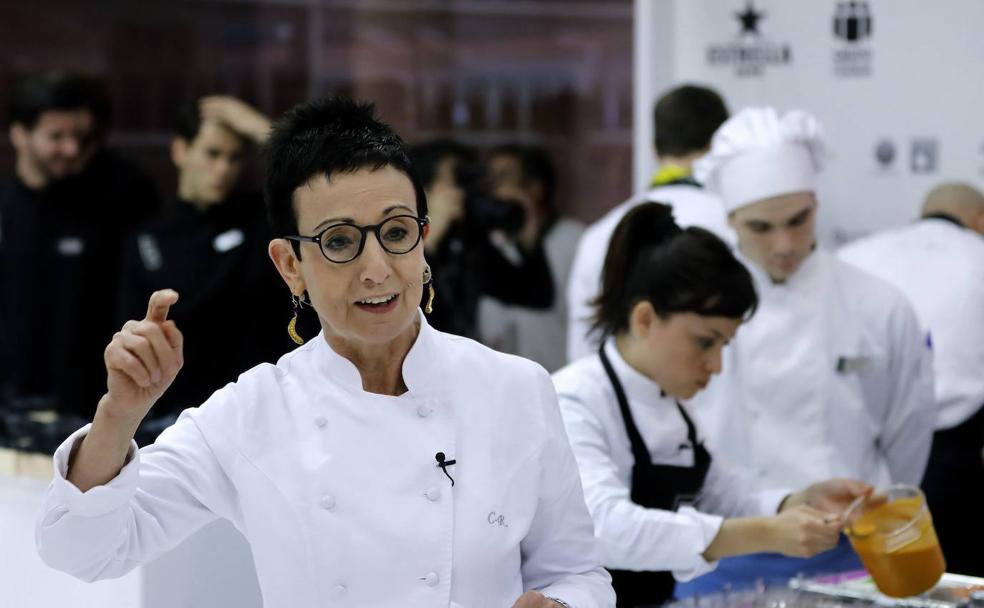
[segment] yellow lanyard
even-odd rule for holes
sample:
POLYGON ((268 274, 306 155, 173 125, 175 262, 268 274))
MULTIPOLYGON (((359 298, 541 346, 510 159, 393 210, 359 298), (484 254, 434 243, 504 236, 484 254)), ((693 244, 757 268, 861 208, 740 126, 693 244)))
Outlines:
POLYGON ((678 165, 668 164, 660 167, 650 182, 650 189, 682 180, 691 177, 691 172, 687 169, 678 165))

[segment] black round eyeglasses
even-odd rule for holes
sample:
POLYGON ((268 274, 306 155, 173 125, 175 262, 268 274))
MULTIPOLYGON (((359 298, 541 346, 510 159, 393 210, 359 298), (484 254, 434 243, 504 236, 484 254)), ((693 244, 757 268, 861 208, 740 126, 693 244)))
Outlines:
POLYGON ((399 215, 388 218, 379 224, 362 226, 347 222, 330 225, 314 235, 309 236, 299 235, 284 236, 288 240, 302 242, 311 242, 319 244, 323 256, 329 261, 335 263, 347 263, 357 258, 363 251, 368 233, 373 232, 381 247, 389 253, 399 255, 408 253, 416 247, 422 238, 423 228, 428 222, 428 218, 421 218, 411 215, 399 215))

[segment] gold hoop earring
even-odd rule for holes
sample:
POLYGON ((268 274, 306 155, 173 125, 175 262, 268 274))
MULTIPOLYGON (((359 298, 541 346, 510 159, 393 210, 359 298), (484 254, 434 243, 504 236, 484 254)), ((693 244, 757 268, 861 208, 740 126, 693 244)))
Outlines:
POLYGON ((298 345, 302 345, 306 342, 299 334, 296 329, 296 324, 298 319, 298 315, 303 301, 299 296, 292 294, 293 316, 289 322, 287 328, 287 332, 291 339, 298 345))
POLYGON ((424 268, 422 283, 428 286, 428 298, 423 311, 427 314, 431 314, 433 310, 433 302, 435 295, 435 290, 433 284, 433 276, 429 264, 425 264, 425 270, 424 268))

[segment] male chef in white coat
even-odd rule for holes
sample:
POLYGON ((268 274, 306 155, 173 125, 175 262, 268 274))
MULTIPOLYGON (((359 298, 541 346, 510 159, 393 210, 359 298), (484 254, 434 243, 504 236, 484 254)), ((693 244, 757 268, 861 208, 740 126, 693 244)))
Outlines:
POLYGON ((979 551, 984 544, 984 524, 980 517, 980 506, 984 500, 984 407, 984 231, 984 194, 967 184, 945 183, 931 190, 924 203, 921 220, 906 226, 885 231, 857 241, 840 250, 839 257, 891 283, 907 295, 931 341, 933 347, 937 414, 932 448, 923 485, 950 573, 984 576, 984 558, 979 551))
MULTIPOLYGON (((753 108, 738 112, 715 133, 710 153, 696 165, 695 175, 708 189, 720 195, 738 239, 739 254, 752 274, 761 302, 755 317, 741 327, 724 355, 723 371, 696 401, 694 408, 718 457, 750 469, 766 487, 796 486, 831 477, 855 477, 879 487, 894 483, 919 484, 926 466, 935 416, 931 354, 912 307, 900 291, 817 247, 815 229, 817 206, 815 181, 823 151, 819 122, 807 112, 792 111, 780 116, 774 108, 753 108)), ((836 550, 805 560, 765 554, 723 560, 717 571, 678 588, 678 596, 718 589, 723 585, 792 577, 799 573, 836 572, 860 567, 856 557, 844 540, 836 550)))
POLYGON ((662 95, 654 107, 654 143, 659 167, 649 190, 620 204, 587 229, 578 244, 567 289, 568 317, 567 361, 571 362, 589 354, 597 354, 599 336, 591 334, 592 300, 600 290, 602 269, 611 236, 622 217, 637 205, 649 201, 661 202, 672 207, 675 220, 681 227, 697 226, 710 230, 729 243, 734 243, 734 236, 719 200, 692 178, 693 163, 707 153, 713 133, 728 117, 728 111, 719 94, 708 88, 684 84, 662 95))

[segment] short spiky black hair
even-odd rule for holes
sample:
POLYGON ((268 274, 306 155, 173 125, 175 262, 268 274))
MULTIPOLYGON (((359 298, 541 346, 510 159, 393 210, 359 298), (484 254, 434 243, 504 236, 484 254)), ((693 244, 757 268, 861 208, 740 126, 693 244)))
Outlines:
MULTIPOLYGON (((341 97, 328 97, 297 105, 275 122, 265 150, 266 166, 265 198, 270 221, 276 237, 297 234, 297 217, 292 203, 295 190, 317 175, 328 177, 341 173, 351 173, 367 167, 373 171, 390 165, 408 176, 414 188, 418 216, 425 217, 427 213, 425 193, 407 152, 407 146, 391 127, 376 118, 374 105, 341 97)), ((293 242, 295 254, 300 255, 298 245, 293 242)))

